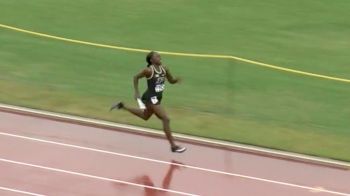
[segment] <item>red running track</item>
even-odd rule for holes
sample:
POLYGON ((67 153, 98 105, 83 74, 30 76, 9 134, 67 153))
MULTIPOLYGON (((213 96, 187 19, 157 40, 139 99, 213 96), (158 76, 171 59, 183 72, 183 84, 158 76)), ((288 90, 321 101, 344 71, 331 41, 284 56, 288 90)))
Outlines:
POLYGON ((189 150, 183 154, 171 154, 165 139, 144 134, 138 134, 126 131, 118 131, 53 120, 28 115, 24 115, 2 111, 0 115, 0 195, 104 195, 128 195, 132 196, 177 195, 232 196, 303 196, 350 195, 350 171, 333 167, 266 156, 191 142, 181 142, 189 150))

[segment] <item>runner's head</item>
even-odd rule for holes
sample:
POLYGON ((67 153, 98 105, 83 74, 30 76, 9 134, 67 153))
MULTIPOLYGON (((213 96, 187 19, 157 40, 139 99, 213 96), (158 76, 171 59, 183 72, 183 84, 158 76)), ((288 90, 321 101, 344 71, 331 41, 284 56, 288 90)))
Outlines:
POLYGON ((154 51, 151 51, 151 52, 147 54, 146 58, 146 62, 149 64, 146 66, 155 65, 161 65, 161 58, 160 54, 154 51))

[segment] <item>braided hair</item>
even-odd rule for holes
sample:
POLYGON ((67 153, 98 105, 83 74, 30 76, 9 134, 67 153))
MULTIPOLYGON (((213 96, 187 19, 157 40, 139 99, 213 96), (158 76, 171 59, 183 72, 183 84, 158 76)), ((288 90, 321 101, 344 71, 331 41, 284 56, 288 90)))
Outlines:
POLYGON ((146 57, 147 67, 148 67, 152 64, 151 59, 156 52, 154 51, 152 51, 148 53, 146 57))

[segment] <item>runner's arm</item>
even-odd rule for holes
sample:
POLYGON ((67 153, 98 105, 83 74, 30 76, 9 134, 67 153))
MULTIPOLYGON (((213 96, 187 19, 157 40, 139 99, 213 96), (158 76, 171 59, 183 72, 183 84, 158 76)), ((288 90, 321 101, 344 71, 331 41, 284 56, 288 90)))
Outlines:
POLYGON ((145 68, 133 77, 133 81, 135 94, 134 97, 135 99, 140 98, 140 95, 138 83, 139 79, 143 78, 144 77, 148 78, 149 77, 151 76, 152 72, 149 68, 145 68))
POLYGON ((167 67, 163 66, 166 72, 166 77, 170 84, 174 84, 180 82, 181 79, 178 77, 175 78, 175 76, 174 78, 170 71, 167 67))

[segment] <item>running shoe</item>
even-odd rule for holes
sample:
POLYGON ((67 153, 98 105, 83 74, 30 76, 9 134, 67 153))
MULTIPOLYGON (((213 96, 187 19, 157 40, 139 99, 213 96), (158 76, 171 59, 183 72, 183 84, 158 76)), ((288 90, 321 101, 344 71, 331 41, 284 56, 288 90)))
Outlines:
POLYGON ((182 153, 186 151, 187 149, 185 147, 177 146, 173 146, 175 147, 171 147, 171 151, 175 153, 182 153))
POLYGON ((120 109, 124 107, 124 104, 121 102, 117 103, 116 103, 111 106, 110 111, 114 110, 115 109, 120 109))

